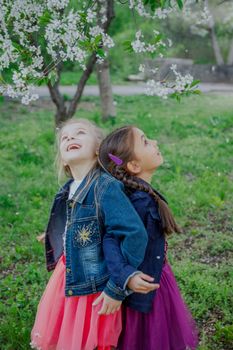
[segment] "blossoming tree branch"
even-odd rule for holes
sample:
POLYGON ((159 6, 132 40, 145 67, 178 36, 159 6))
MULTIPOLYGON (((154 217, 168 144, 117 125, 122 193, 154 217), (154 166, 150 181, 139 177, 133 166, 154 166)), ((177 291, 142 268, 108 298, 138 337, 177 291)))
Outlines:
MULTIPOLYGON (((46 83, 48 87, 51 97, 57 108, 56 119, 56 124, 73 116, 82 95, 84 87, 94 68, 95 64, 103 62, 106 58, 109 51, 114 45, 113 39, 109 34, 109 28, 114 16, 114 6, 128 6, 133 12, 147 20, 163 20, 175 11, 181 11, 183 6, 183 0, 131 0, 127 1, 101 0, 78 1, 60 0, 0 0, 0 94, 15 98, 20 98, 23 104, 28 104, 39 97, 34 93, 34 87, 46 83), (70 101, 65 101, 59 90, 60 76, 63 62, 77 62, 83 72, 77 84, 76 92, 70 101)), ((126 49, 145 59, 145 55, 149 55, 153 58, 163 56, 171 43, 169 38, 164 38, 163 34, 152 28, 153 36, 135 29, 135 37, 124 41, 124 45, 126 49)), ((197 83, 190 74, 182 76, 173 65, 172 70, 175 78, 171 81, 155 81, 151 78, 147 83, 146 94, 151 95, 158 95, 165 98, 170 95, 178 97, 199 91, 196 89, 197 83)), ((140 70, 145 69, 142 63, 140 70)))

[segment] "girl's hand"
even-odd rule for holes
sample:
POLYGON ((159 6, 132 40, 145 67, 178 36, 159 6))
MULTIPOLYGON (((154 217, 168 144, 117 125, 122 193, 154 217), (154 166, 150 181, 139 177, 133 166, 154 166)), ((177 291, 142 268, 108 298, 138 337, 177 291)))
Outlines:
POLYGON ((43 244, 45 243, 45 233, 42 233, 42 234, 36 237, 37 241, 38 241, 43 244))
POLYGON ((94 301, 92 305, 95 306, 97 305, 103 300, 102 306, 100 310, 98 312, 99 315, 107 315, 112 314, 119 310, 121 306, 122 302, 114 299, 110 297, 106 294, 103 291, 98 298, 94 301))
POLYGON ((152 283, 154 280, 154 278, 148 275, 143 273, 139 273, 130 278, 128 283, 127 286, 132 290, 135 292, 139 293, 146 294, 150 292, 159 288, 160 286, 159 284, 153 283, 152 283))

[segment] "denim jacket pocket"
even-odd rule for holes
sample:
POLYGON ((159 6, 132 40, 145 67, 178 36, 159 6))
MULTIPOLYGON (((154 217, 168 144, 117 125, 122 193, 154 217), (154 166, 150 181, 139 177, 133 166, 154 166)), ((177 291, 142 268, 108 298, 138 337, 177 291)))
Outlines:
POLYGON ((83 248, 99 244, 101 241, 101 237, 99 229, 97 217, 95 216, 91 216, 93 217, 88 217, 77 220, 71 223, 72 229, 72 242, 74 247, 83 248))

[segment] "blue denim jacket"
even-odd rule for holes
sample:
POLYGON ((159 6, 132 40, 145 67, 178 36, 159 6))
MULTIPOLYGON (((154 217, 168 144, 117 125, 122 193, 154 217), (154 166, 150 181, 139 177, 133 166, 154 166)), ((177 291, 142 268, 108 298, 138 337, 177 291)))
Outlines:
POLYGON ((47 266, 48 271, 54 269, 59 258, 63 252, 63 241, 62 236, 67 222, 66 245, 66 273, 65 296, 92 294, 103 290, 114 299, 123 300, 128 293, 126 287, 129 278, 137 272, 137 267, 143 260, 147 243, 147 234, 143 224, 124 192, 124 186, 114 178, 100 169, 94 169, 84 179, 71 200, 68 199, 69 187, 72 180, 68 181, 61 189, 56 196, 52 208, 46 232, 45 242, 47 266), (103 239, 105 243, 105 258, 103 252, 103 239))
MULTIPOLYGON (((154 282, 159 283, 160 281, 165 254, 165 236, 162 229, 158 206, 152 196, 145 192, 136 190, 131 190, 128 194, 131 202, 144 223, 148 236, 148 242, 144 260, 137 269, 141 271, 153 277, 154 277, 154 282)), ((156 290, 147 294, 134 293, 127 297, 124 303, 128 306, 138 311, 146 313, 151 311, 152 304, 156 293, 156 290)), ((161 194, 154 190, 165 202, 166 200, 161 194)), ((143 182, 145 181, 141 180, 139 181, 143 182)))

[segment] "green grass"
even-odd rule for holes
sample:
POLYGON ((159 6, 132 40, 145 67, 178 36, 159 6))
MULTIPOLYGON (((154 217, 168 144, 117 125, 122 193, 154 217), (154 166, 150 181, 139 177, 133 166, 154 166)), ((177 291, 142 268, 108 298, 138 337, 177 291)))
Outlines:
MULTIPOLYGON (((201 339, 200 350, 209 350, 232 349, 233 333, 232 316, 232 263, 233 240, 232 235, 233 184, 232 160, 233 102, 231 97, 214 95, 186 98, 179 104, 172 100, 162 101, 156 98, 143 96, 131 97, 116 97, 118 115, 116 125, 135 124, 144 130, 148 137, 156 137, 165 159, 164 165, 156 173, 153 180, 154 186, 166 196, 177 219, 184 229, 185 233, 181 235, 175 235, 169 239, 169 258, 184 297, 199 326, 201 339)), ((1 136, 0 143, 1 157, 0 162, 1 258, 1 298, 0 313, 1 317, 0 342, 2 350, 29 350, 29 338, 39 300, 50 275, 46 272, 45 267, 43 246, 37 242, 36 236, 44 231, 47 221, 51 202, 58 187, 53 161, 55 154, 53 108, 49 102, 35 103, 27 108, 15 102, 4 102, 0 101, 0 120, 1 136)), ((85 98, 77 111, 77 116, 92 119, 108 131, 112 128, 110 121, 104 125, 100 117, 100 107, 98 98, 85 98)))

